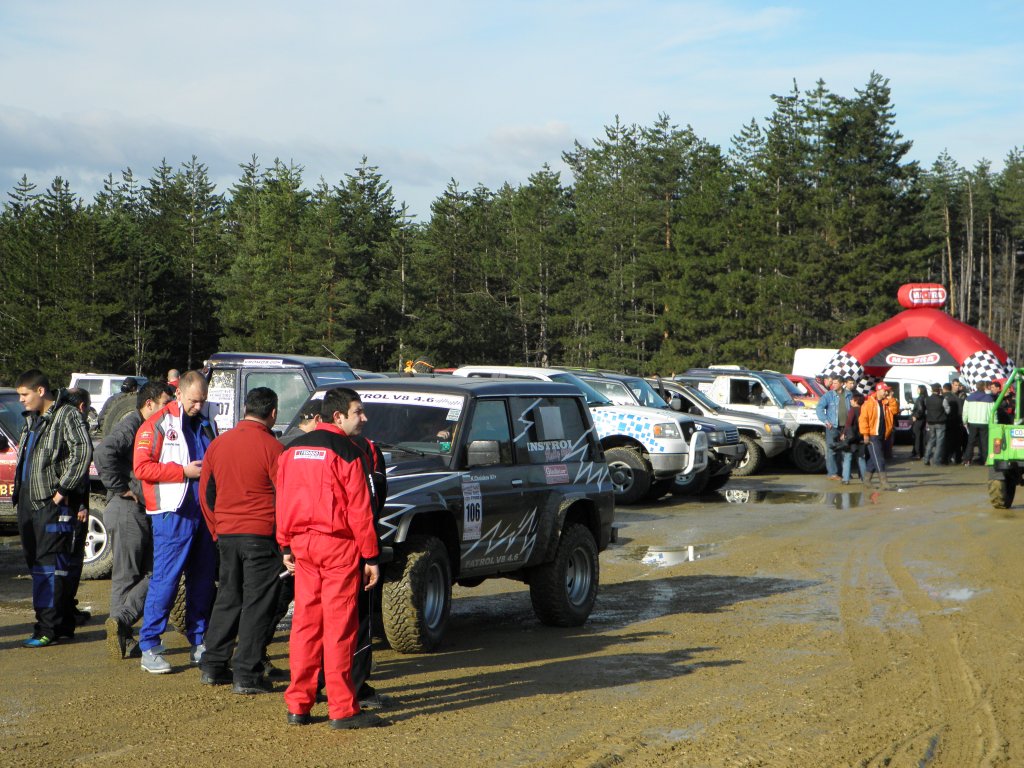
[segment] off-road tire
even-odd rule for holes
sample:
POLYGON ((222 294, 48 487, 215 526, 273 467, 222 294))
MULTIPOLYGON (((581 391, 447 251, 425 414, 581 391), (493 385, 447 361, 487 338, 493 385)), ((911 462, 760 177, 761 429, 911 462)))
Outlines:
POLYGON ((91 580, 109 578, 112 572, 113 556, 112 539, 104 521, 104 513, 106 504, 104 496, 97 494, 91 494, 89 518, 87 523, 85 547, 81 578, 91 580))
POLYGON ((993 508, 1003 510, 1009 509, 1012 505, 1015 495, 1016 487, 1017 483, 1014 477, 1009 473, 999 473, 997 477, 992 478, 989 482, 989 498, 993 508))
POLYGON ((703 492, 709 480, 709 469, 706 467, 699 471, 688 474, 679 474, 672 478, 672 484, 671 493, 675 496, 696 496, 703 492))
POLYGON ((583 524, 572 524, 562 532, 553 561, 532 569, 529 578, 531 602, 536 616, 542 623, 550 626, 567 627, 580 626, 586 622, 595 603, 599 584, 599 565, 598 550, 592 534, 583 524))
POLYGON ((794 465, 799 471, 810 474, 823 472, 825 465, 826 446, 824 433, 815 431, 808 431, 795 436, 791 451, 791 459, 794 465))
POLYGON ((136 398, 134 396, 122 398, 115 402, 104 416, 101 432, 104 437, 108 435, 113 431, 117 424, 136 409, 136 398))
POLYGON ((733 475, 740 477, 746 477, 757 473, 765 462, 766 456, 764 451, 755 439, 746 435, 740 435, 740 441, 746 446, 747 450, 746 456, 737 464, 733 471, 733 475))
POLYGON ((185 578, 183 574, 179 580, 177 589, 169 613, 169 623, 175 630, 184 636, 186 635, 186 601, 185 578))
POLYGON ((621 505, 633 504, 642 500, 649 489, 652 479, 652 474, 645 460, 636 449, 625 447, 615 447, 605 451, 606 462, 611 476, 615 497, 615 503, 621 505))
POLYGON ((382 593, 382 612, 385 635, 392 649, 402 653, 427 653, 437 648, 445 633, 451 609, 451 569, 448 552, 442 541, 435 536, 415 536, 409 538, 400 548, 396 547, 396 557, 387 567, 382 593))

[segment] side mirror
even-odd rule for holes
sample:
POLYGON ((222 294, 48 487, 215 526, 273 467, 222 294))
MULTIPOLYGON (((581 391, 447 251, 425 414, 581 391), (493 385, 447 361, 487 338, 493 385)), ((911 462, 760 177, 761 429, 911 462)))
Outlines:
POLYGON ((498 441, 490 440, 478 440, 470 442, 467 448, 467 466, 471 467, 492 465, 500 463, 500 453, 498 441))
POLYGON ((681 398, 675 395, 672 395, 669 401, 669 405, 672 410, 679 412, 683 411, 683 403, 681 398))

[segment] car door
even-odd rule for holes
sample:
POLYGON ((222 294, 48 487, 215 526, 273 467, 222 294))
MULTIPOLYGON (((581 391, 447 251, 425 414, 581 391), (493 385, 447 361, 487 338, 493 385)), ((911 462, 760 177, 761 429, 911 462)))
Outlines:
POLYGON ((532 517, 533 526, 520 526, 527 537, 520 549, 528 560, 536 540, 546 541, 551 539, 560 523, 559 516, 563 500, 572 495, 576 488, 597 480, 606 469, 595 463, 599 444, 584 410, 586 406, 582 398, 567 396, 512 398, 513 422, 516 426, 515 445, 520 462, 528 469, 523 496, 523 510, 532 517))
POLYGON ((523 490, 526 472, 525 467, 517 463, 513 445, 512 433, 506 400, 502 398, 486 399, 475 400, 467 426, 463 447, 466 469, 461 478, 462 513, 461 548, 463 574, 471 575, 475 571, 491 573, 497 571, 514 570, 522 559, 522 549, 525 539, 524 527, 530 529, 530 521, 523 511, 523 490), (470 465, 470 449, 483 444, 497 445, 497 454, 492 461, 470 465))

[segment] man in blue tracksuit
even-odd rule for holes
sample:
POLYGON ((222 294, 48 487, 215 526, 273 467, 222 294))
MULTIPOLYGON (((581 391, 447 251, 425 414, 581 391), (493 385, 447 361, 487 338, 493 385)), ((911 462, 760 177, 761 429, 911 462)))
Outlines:
POLYGON ((826 466, 826 472, 830 479, 840 480, 837 458, 837 451, 835 447, 840 432, 844 427, 850 404, 851 392, 844 388, 843 379, 835 378, 831 380, 831 387, 819 400, 816 410, 817 416, 825 424, 825 436, 826 448, 825 452, 826 466))
POLYGON ((186 595, 186 634, 192 646, 191 661, 198 664, 204 649, 203 640, 212 605, 216 572, 216 552, 211 535, 204 521, 199 501, 199 479, 203 457, 215 434, 213 424, 200 412, 207 396, 207 383, 199 372, 191 371, 181 377, 175 399, 159 410, 143 423, 134 440, 133 471, 141 482, 146 509, 152 520, 153 548, 153 570, 145 602, 143 621, 139 636, 139 646, 142 652, 141 666, 147 672, 158 674, 170 672, 171 666, 164 657, 160 638, 166 628, 180 577, 184 572, 186 595))

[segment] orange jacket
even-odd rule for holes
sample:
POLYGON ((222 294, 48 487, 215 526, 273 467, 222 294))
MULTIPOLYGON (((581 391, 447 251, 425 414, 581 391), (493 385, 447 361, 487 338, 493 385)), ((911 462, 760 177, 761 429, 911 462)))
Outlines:
POLYGON ((892 434, 894 414, 893 410, 889 407, 880 408, 880 403, 873 394, 866 398, 862 407, 859 420, 859 429, 862 437, 878 436, 879 412, 884 413, 885 425, 885 433, 883 437, 887 438, 892 434))

